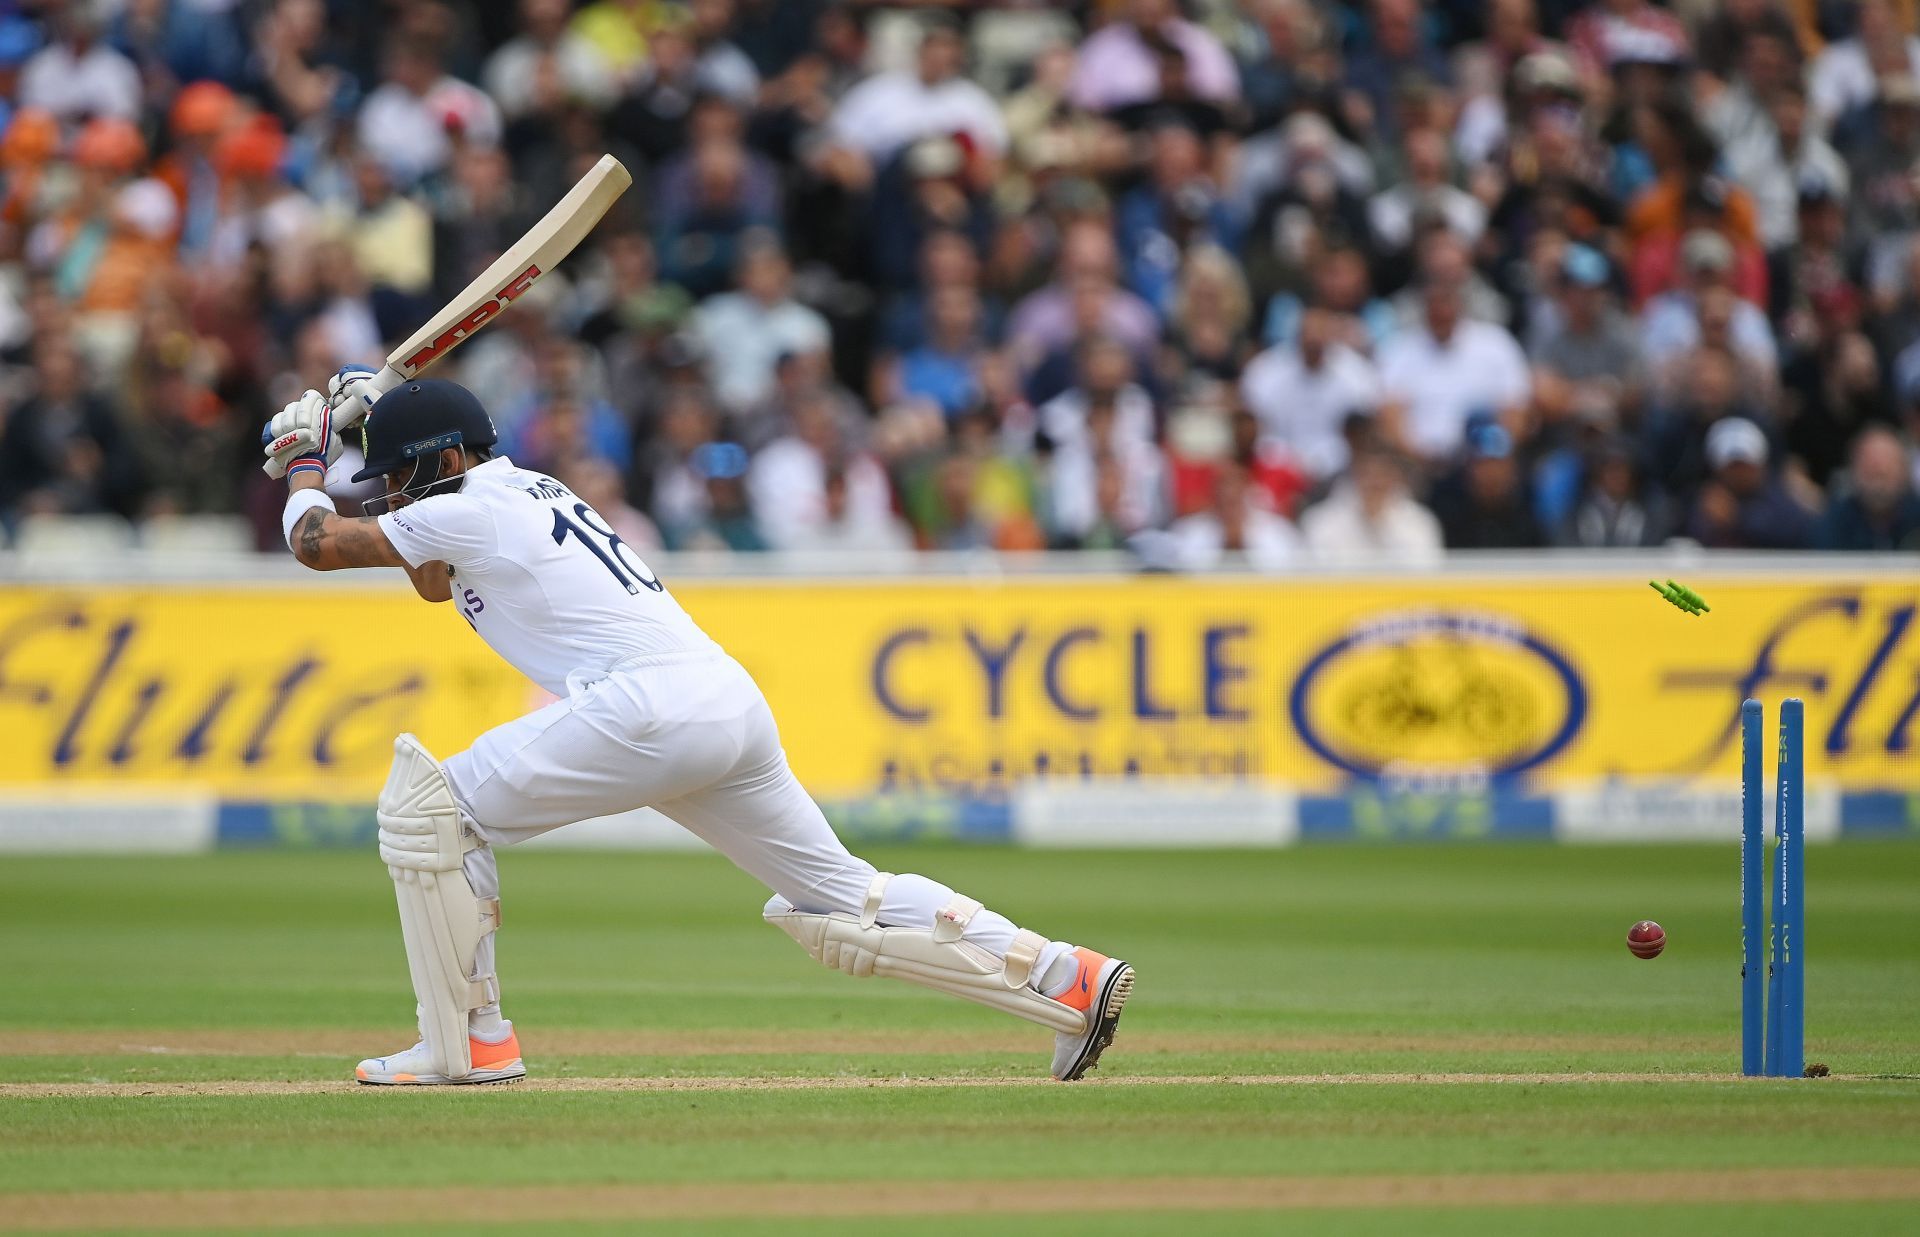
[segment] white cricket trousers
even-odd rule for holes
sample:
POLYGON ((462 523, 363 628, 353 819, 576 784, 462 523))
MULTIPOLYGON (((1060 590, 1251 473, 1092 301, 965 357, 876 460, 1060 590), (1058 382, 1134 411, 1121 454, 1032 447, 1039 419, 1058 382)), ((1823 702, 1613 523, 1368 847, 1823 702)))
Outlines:
MULTIPOLYGON (((442 762, 462 811, 485 845, 468 853, 464 870, 478 897, 500 896, 494 846, 512 845, 569 823, 648 806, 682 825, 801 911, 860 914, 876 868, 848 851, 789 768, 771 711, 750 675, 731 657, 718 650, 642 660, 599 680, 571 684, 569 697, 485 733, 468 749, 442 762)), ((921 876, 901 873, 888 883, 877 919, 886 926, 931 927, 935 913, 953 898, 954 890, 921 876)), ((1002 915, 982 910, 964 931, 968 941, 1004 958, 1018 928, 1002 915)), ((1050 941, 1033 970, 1038 977, 1070 946, 1050 941)), ((494 970, 492 936, 482 944, 481 972, 494 970)))

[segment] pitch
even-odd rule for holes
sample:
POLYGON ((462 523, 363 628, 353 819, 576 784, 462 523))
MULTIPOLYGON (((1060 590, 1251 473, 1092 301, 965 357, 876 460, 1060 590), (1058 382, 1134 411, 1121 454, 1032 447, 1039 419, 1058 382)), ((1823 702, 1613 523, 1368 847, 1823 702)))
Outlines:
POLYGON ((1142 977, 1117 1043, 1087 1084, 1047 1081, 1046 1035, 900 985, 853 981, 810 965, 759 919, 759 887, 706 855, 509 853, 501 866, 513 913, 500 938, 501 973, 534 1077, 518 1087, 394 1093, 347 1082, 353 1060, 406 1038, 408 992, 389 883, 370 853, 231 853, 199 858, 7 859, 0 872, 0 1229, 615 1232, 645 1221, 676 1232, 780 1231, 805 1235, 947 1215, 1006 1234, 1120 1233, 1898 1233, 1920 1225, 1920 846, 1853 842, 1808 855, 1808 1058, 1834 1070, 1822 1081, 1740 1081, 1735 848, 1323 847, 1280 852, 1040 853, 968 848, 873 852, 881 866, 927 867, 1045 932, 1049 916, 1125 951, 1142 977), (1660 920, 1670 944, 1657 961, 1634 959, 1621 937, 1642 916, 1660 920))

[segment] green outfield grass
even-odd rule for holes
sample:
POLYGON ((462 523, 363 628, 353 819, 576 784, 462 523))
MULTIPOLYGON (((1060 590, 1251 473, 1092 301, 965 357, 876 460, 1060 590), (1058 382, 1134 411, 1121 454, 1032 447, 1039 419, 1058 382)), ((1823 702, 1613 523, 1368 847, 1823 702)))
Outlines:
POLYGON ((671 1231, 825 1233, 917 1215, 990 1216, 996 1233, 1619 1233, 1915 1232, 1920 1213, 1920 845, 1854 843, 1809 852, 1807 1053, 1837 1077, 1785 1083, 1728 1079, 1738 1066, 1737 881, 1735 848, 1341 847, 1258 853, 1086 854, 924 847, 873 854, 883 868, 934 874, 1032 927, 1130 957, 1141 982, 1106 1065, 1084 1086, 1044 1085, 1048 1037, 1010 1019, 899 985, 827 974, 758 917, 759 887, 708 855, 506 854, 502 982, 536 1081, 528 1087, 399 1093, 344 1085, 355 1059, 406 1045, 411 1012, 389 883, 372 855, 270 853, 146 859, 5 859, 0 877, 0 1227, 125 1231, 148 1225, 421 1232, 451 1204, 446 1231, 503 1231, 626 1231, 641 1216, 671 1231), (1648 963, 1627 953, 1625 929, 1645 916, 1667 927, 1668 953, 1648 963))

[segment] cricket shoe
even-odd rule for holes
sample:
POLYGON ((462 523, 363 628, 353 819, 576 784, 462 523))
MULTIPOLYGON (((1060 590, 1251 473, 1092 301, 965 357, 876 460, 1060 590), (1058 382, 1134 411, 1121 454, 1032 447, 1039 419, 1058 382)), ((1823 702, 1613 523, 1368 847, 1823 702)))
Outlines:
POLYGON ((1085 1014, 1086 1026, 1077 1034, 1057 1033, 1051 1076, 1061 1081, 1079 1080, 1086 1071, 1095 1067, 1103 1051, 1112 1043, 1121 1012, 1132 991, 1136 972, 1129 963, 1083 948, 1075 948, 1072 955, 1079 968, 1066 992, 1052 998, 1085 1014))
POLYGON ((526 1074, 517 1037, 510 1027, 505 1040, 493 1044, 470 1037, 472 1069, 465 1077, 456 1079, 434 1072, 430 1053, 423 1042, 394 1056, 362 1060, 355 1070, 356 1079, 363 1085, 466 1085, 512 1083, 524 1078, 526 1074))

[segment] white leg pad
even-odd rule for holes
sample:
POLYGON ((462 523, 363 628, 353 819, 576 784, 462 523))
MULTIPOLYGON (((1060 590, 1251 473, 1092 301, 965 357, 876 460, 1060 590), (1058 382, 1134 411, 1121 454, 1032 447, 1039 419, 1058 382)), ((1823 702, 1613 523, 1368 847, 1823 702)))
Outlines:
POLYGON ((769 902, 763 917, 793 938, 810 955, 825 966, 856 977, 887 976, 987 1005, 1064 1034, 1082 1034, 1086 1026, 1083 1013, 1039 994, 1028 984, 1046 939, 1025 930, 1018 933, 1005 961, 963 939, 965 928, 982 904, 960 895, 937 913, 932 928, 880 927, 876 918, 889 873, 880 873, 869 888, 862 915, 800 912, 780 897, 769 902))
POLYGON ((472 1072, 467 1018, 470 1010, 499 1000, 495 976, 474 974, 480 943, 500 925, 498 899, 478 899, 463 871, 463 855, 480 844, 463 829, 452 789, 441 767, 412 734, 399 735, 390 776, 378 800, 379 850, 393 880, 423 1038, 437 1073, 456 1080, 472 1072))

